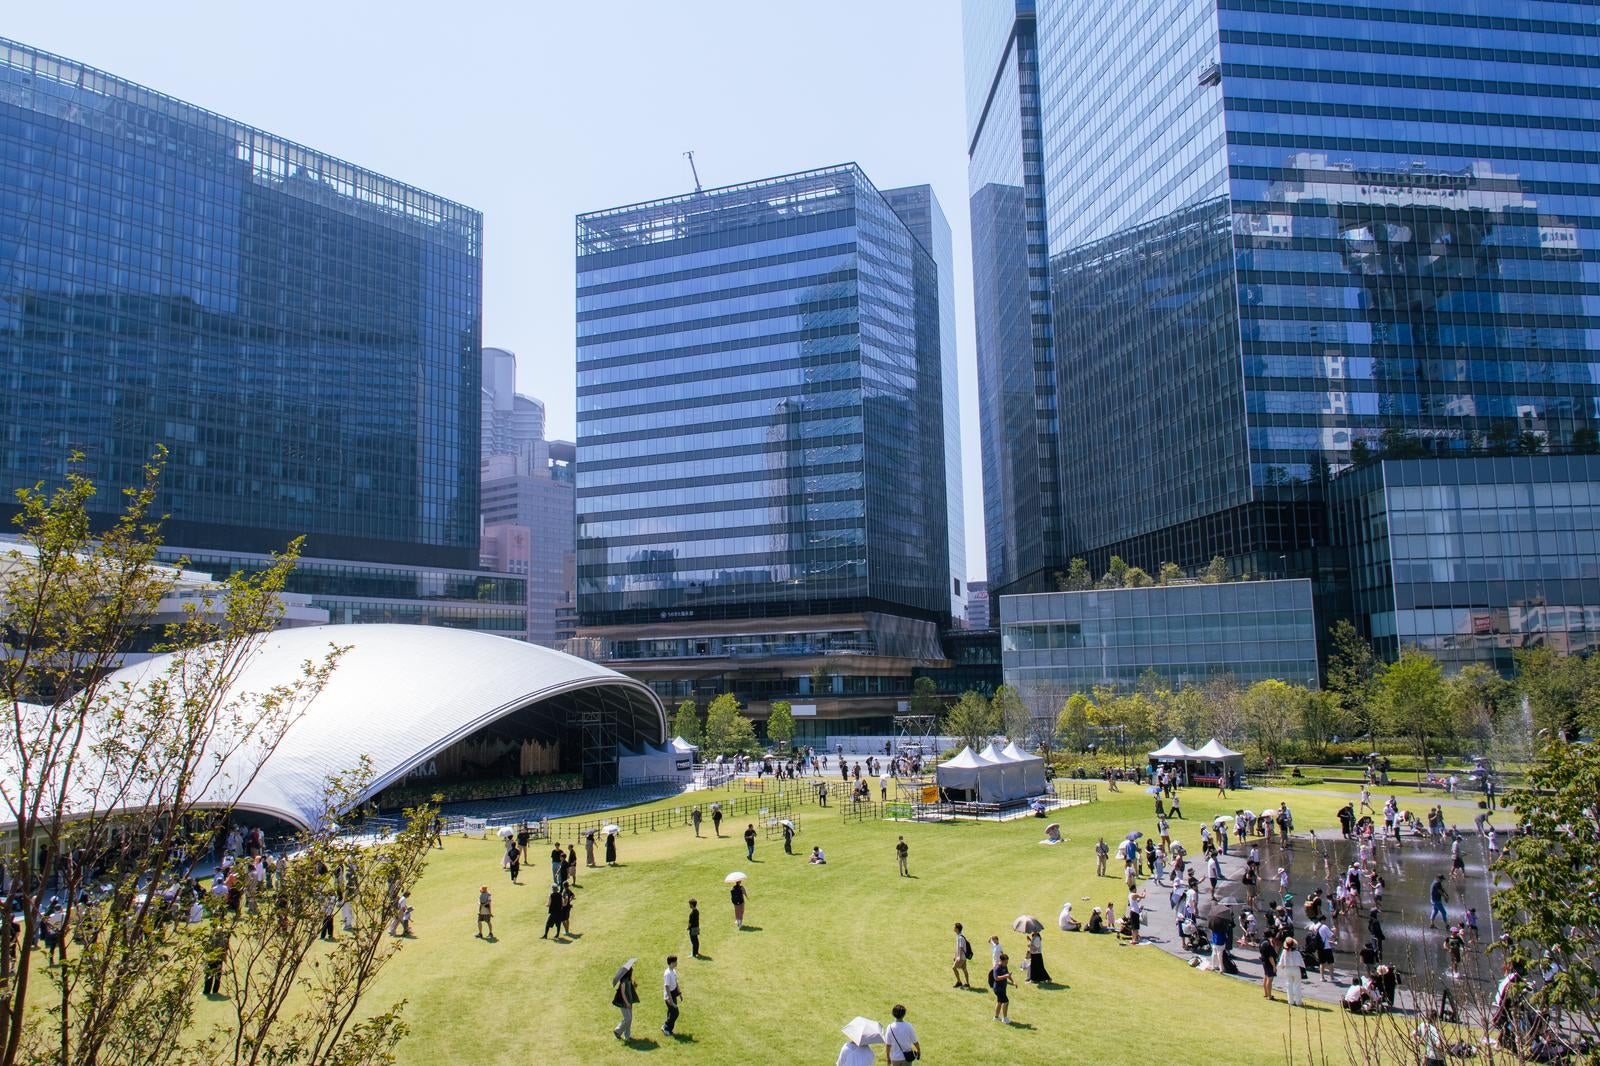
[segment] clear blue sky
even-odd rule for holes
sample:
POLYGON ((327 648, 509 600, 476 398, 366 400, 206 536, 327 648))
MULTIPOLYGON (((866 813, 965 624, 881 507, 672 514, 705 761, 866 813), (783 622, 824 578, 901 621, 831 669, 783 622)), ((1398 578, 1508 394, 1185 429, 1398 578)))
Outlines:
POLYGON ((959 0, 635 0, 501 3, 341 2, 63 2, 8 4, 0 34, 79 60, 470 205, 486 214, 485 343, 517 351, 521 388, 547 402, 551 435, 570 438, 574 430, 574 216, 578 213, 692 190, 684 149, 693 149, 706 186, 725 184, 855 160, 879 187, 931 183, 954 229, 969 577, 982 577, 983 549, 968 237, 959 0))

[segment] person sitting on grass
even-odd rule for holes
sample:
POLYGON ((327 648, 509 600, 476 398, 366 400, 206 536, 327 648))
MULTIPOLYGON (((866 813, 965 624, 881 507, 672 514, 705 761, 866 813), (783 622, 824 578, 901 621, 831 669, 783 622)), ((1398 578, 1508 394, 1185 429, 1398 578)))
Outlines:
POLYGON ((826 864, 826 858, 820 846, 814 846, 811 854, 808 860, 808 864, 817 865, 826 864))

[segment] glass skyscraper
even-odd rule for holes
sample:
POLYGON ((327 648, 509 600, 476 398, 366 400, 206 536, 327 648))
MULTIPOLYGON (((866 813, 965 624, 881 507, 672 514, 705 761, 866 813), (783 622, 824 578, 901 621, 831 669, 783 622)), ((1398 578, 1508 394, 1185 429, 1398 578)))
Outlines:
MULTIPOLYGON (((474 210, 80 64, 0 39, 0 490, 59 478, 72 451, 83 454, 85 473, 106 488, 136 483, 156 443, 170 449, 156 509, 168 514, 167 543, 207 557, 207 567, 224 573, 305 534, 305 554, 333 587, 359 587, 368 616, 411 602, 408 619, 516 631, 519 587, 496 589, 494 575, 477 575, 482 219, 474 210), (363 573, 359 564, 384 564, 380 578, 363 573), (470 589, 458 603, 445 587, 470 589)), ((114 512, 121 497, 104 490, 95 504, 114 512)))
MULTIPOLYGON (((1322 574, 1332 565, 1326 503, 1330 478, 1367 456, 1452 456, 1500 449, 1593 450, 1600 409, 1600 155, 1599 6, 1538 0, 1355 0, 1340 4, 1278 0, 1039 0, 1036 23, 1045 229, 1048 240, 1064 555, 1197 565, 1219 552, 1254 573, 1322 574)), ((969 54, 983 26, 1015 14, 1015 3, 969 0, 969 54)), ((1023 506, 1005 518, 1049 529, 1053 514, 1023 506)), ((974 143, 974 187, 984 164, 974 143)))
POLYGON ((970 209, 988 587, 993 593, 1051 589, 1051 574, 1064 565, 1058 417, 1044 196, 1037 45, 1034 0, 1006 0, 966 3, 965 14, 970 209))
MULTIPOLYGON (((606 662, 650 678, 669 697, 734 690, 746 698, 893 696, 916 661, 940 658, 937 636, 963 592, 949 499, 960 494, 955 418, 948 227, 927 186, 881 192, 852 164, 581 215, 577 221, 578 325, 577 577, 581 635, 611 640, 606 662), (758 680, 733 661, 759 664, 758 680)), ((870 712, 843 705, 819 712, 824 717, 870 712)))

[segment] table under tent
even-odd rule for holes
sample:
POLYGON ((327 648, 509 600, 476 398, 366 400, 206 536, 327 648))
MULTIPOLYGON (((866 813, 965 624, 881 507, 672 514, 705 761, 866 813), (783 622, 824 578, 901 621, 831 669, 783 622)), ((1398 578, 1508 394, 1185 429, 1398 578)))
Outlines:
POLYGON ((1196 758, 1196 751, 1174 736, 1162 748, 1148 753, 1149 762, 1155 767, 1165 767, 1176 773, 1178 784, 1187 784, 1190 780, 1191 764, 1196 758))
POLYGON ((1243 781, 1245 756, 1224 746, 1217 739, 1213 738, 1193 753, 1193 758, 1198 764, 1198 770, 1192 779, 1194 783, 1214 786, 1224 780, 1230 788, 1239 787, 1243 781))

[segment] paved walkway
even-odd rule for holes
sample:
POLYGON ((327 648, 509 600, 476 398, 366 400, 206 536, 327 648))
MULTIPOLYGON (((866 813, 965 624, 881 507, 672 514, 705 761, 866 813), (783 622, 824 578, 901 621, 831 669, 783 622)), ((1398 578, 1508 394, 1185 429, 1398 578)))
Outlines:
MULTIPOLYGON (((1377 812, 1381 817, 1384 802, 1390 794, 1394 795, 1401 809, 1422 807, 1423 811, 1435 805, 1451 808, 1478 810, 1477 798, 1467 799, 1448 797, 1438 792, 1418 794, 1411 786, 1402 785, 1397 788, 1371 788, 1371 797, 1377 812), (1407 800, 1414 801, 1408 805, 1407 800)), ((1263 787, 1250 788, 1243 794, 1260 794, 1269 793, 1286 797, 1298 795, 1310 795, 1339 798, 1359 802, 1359 792, 1309 787, 1263 787)), ((1238 795, 1242 793, 1234 792, 1229 795, 1238 795)))

